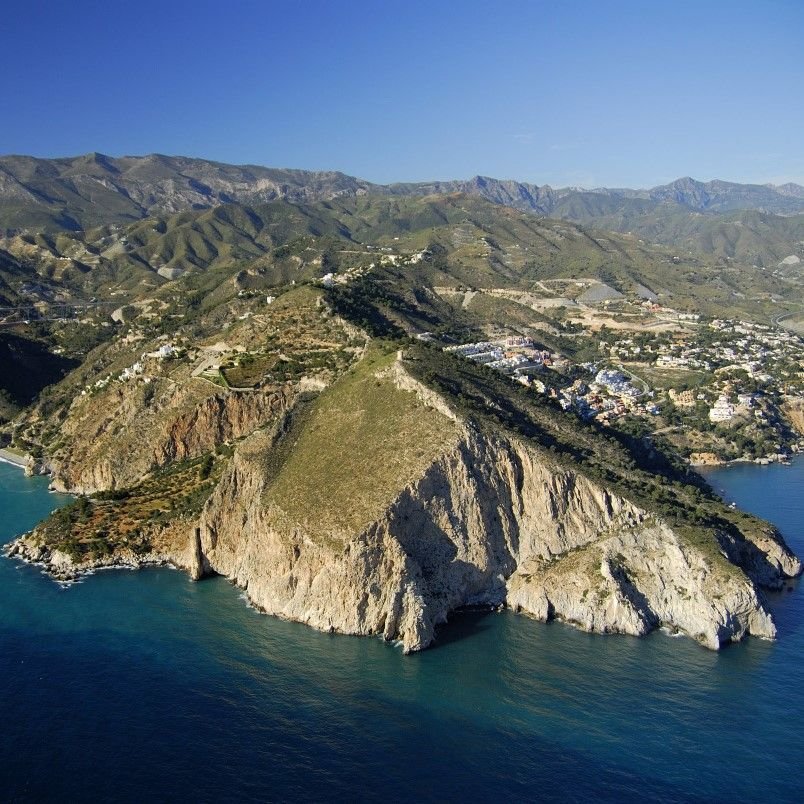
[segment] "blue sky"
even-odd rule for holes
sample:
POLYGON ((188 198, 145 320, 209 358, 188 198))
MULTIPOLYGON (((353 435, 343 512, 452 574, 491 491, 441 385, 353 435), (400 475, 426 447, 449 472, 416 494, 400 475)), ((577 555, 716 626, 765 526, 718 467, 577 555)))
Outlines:
POLYGON ((379 182, 456 178, 481 174, 563 186, 650 186, 685 175, 741 181, 804 181, 804 56, 804 2, 607 1, 513 2, 378 0, 227 2, 47 2, 6 0, 0 30, 0 152, 58 156, 98 151, 114 155, 160 152, 275 166, 339 170, 379 182))

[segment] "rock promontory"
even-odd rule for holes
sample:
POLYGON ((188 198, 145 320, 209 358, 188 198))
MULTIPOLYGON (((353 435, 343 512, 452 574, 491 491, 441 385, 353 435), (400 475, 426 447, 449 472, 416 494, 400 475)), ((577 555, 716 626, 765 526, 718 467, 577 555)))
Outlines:
POLYGON ((693 479, 645 471, 629 450, 573 423, 515 391, 506 396, 484 370, 447 359, 424 346, 401 351, 374 346, 348 371, 318 393, 292 391, 291 387, 253 395, 213 394, 199 400, 160 403, 157 434, 120 469, 95 462, 89 448, 106 438, 102 427, 54 467, 54 483, 63 489, 108 492, 69 519, 68 530, 111 510, 106 522, 128 521, 125 541, 108 538, 103 549, 82 547, 96 542, 58 542, 65 532, 45 525, 11 545, 11 555, 41 563, 60 576, 102 566, 170 561, 198 579, 215 572, 232 580, 260 611, 340 633, 384 636, 410 652, 429 647, 452 612, 466 605, 507 606, 545 621, 556 618, 587 631, 641 635, 659 627, 686 634, 712 649, 750 634, 773 639, 776 630, 760 588, 778 586, 801 572, 801 564, 770 525, 730 510, 693 479), (160 489, 191 482, 203 490, 196 504, 142 515, 156 487, 110 495, 155 471, 163 473, 160 489), (198 470, 200 456, 224 443, 233 446, 198 470), (175 476, 165 467, 190 466, 175 476))

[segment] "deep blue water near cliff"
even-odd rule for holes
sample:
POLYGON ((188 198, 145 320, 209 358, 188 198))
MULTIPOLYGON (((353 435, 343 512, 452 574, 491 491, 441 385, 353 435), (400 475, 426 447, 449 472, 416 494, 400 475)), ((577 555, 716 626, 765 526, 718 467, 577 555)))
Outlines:
MULTIPOLYGON (((771 597, 780 637, 774 644, 752 639, 715 655, 689 641, 658 634, 642 639, 585 635, 558 624, 545 625, 510 614, 460 614, 442 634, 437 648, 409 658, 377 639, 332 636, 256 614, 245 606, 237 591, 220 578, 195 584, 176 571, 106 572, 63 590, 33 569, 2 558, 0 562, 0 800, 398 800, 402 799, 495 801, 512 799, 801 800, 804 762, 804 587, 771 597)), ((804 552, 804 461, 792 467, 741 467, 710 473, 710 481, 730 498, 777 523, 800 554, 804 552)), ((3 542, 32 525, 58 503, 42 479, 25 479, 19 470, 0 463, 0 536, 3 542)))

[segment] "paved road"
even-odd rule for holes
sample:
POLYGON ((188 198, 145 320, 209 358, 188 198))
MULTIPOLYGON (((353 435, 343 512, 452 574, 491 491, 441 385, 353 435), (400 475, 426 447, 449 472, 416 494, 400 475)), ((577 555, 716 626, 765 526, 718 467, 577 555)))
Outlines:
POLYGON ((784 328, 797 334, 804 334, 804 314, 800 311, 798 312, 786 313, 778 316, 773 319, 773 324, 778 327, 784 328), (801 316, 803 319, 801 322, 791 325, 785 324, 785 319, 787 319, 801 316))
POLYGON ((629 377, 642 385, 642 391, 640 392, 640 396, 647 394, 651 389, 649 384, 645 380, 624 367, 621 363, 615 367, 629 377))

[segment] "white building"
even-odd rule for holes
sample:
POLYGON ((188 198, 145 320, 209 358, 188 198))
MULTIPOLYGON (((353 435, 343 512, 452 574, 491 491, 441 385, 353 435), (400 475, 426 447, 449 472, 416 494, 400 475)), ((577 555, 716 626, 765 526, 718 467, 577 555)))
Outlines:
POLYGON ((131 366, 123 369, 120 375, 120 381, 126 381, 132 379, 137 376, 142 374, 144 369, 142 362, 137 361, 131 366))
POLYGON ((719 422, 728 421, 732 419, 734 415, 734 407, 725 395, 721 395, 710 410, 708 415, 711 422, 719 422))

